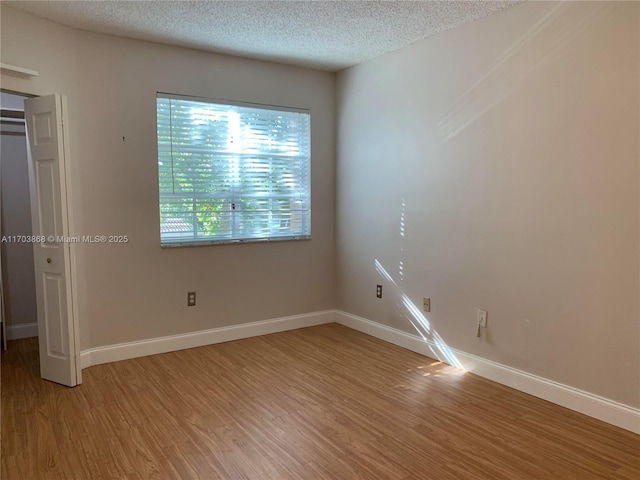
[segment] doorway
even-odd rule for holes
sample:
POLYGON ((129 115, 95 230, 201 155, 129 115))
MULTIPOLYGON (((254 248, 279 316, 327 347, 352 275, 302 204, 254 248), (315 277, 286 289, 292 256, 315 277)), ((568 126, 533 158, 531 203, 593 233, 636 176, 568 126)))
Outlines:
POLYGON ((1 173, 7 172, 6 178, 0 178, 0 199, 9 201, 5 206, 0 202, 2 232, 3 260, 7 266, 5 278, 11 283, 2 291, 3 337, 28 339, 37 334, 40 374, 41 378, 69 386, 76 386, 82 382, 80 361, 77 307, 77 292, 74 286, 75 276, 75 248, 69 204, 70 194, 69 132, 65 127, 65 120, 68 116, 66 96, 57 94, 35 97, 8 92, 0 92, 7 108, 3 108, 3 127, 7 126, 3 140, 9 148, 3 149, 3 160, 8 168, 0 168, 1 173), (27 332, 28 327, 16 327, 14 311, 16 306, 29 307, 28 296, 35 297, 36 331, 27 332), (11 269, 16 250, 13 245, 20 246, 19 273, 25 281, 27 295, 16 299, 13 294, 15 282, 11 269), (17 207, 19 211, 11 209, 21 196, 24 200, 17 207), (13 174, 20 171, 20 182, 13 174), (19 141, 11 141, 11 137, 21 137, 19 141), (9 156, 12 151, 21 154, 9 156), (25 183, 24 170, 25 165, 27 174, 25 183), (23 112, 18 108, 23 103, 23 112), (12 222, 19 222, 18 228, 12 222))
POLYGON ((16 340, 38 336, 36 293, 34 273, 34 257, 33 246, 29 239, 32 235, 32 229, 26 131, 24 117, 24 100, 30 96, 4 92, 0 92, 1 127, 0 147, 0 236, 2 240, 0 244, 0 262, 2 274, 2 322, 3 348, 7 349, 7 340, 16 340))

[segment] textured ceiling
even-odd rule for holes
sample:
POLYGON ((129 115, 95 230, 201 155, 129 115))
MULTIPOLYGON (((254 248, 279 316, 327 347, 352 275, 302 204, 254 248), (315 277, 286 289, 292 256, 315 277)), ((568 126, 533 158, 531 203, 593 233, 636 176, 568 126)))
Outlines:
POLYGON ((303 1, 237 1, 40 1, 30 2, 2 1, 2 3, 77 28, 132 38, 152 41, 247 57, 274 61, 334 71, 357 64, 435 34, 486 16, 512 5, 518 1, 331 1, 311 0, 303 1))

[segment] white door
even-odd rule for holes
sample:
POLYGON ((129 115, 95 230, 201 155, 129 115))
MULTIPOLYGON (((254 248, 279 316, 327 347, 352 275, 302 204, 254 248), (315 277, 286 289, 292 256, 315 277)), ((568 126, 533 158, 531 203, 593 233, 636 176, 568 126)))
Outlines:
POLYGON ((25 100, 25 118, 28 139, 32 218, 33 226, 32 232, 38 241, 34 242, 34 255, 41 378, 69 386, 80 384, 81 369, 77 349, 77 322, 73 300, 71 243, 64 240, 70 236, 70 220, 68 212, 68 187, 67 182, 68 136, 64 130, 64 115, 66 111, 66 98, 60 95, 49 95, 25 100))

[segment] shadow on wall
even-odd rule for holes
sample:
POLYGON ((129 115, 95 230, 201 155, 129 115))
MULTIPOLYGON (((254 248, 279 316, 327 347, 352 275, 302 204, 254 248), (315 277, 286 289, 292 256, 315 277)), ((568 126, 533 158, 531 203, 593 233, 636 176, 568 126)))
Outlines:
POLYGON ((564 53, 577 38, 579 34, 594 23, 598 19, 613 9, 613 5, 594 4, 588 9, 583 8, 575 9, 570 2, 560 2, 526 32, 523 36, 504 52, 488 71, 467 90, 447 109, 442 119, 437 123, 437 130, 442 141, 446 143, 475 122, 510 95, 531 75, 564 53), (540 48, 540 42, 547 42, 546 38, 550 38, 548 48, 540 48))

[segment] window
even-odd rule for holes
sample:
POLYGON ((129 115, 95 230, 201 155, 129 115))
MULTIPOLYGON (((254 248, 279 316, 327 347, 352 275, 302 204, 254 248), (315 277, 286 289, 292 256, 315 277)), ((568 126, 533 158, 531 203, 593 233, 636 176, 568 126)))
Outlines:
POLYGON ((308 111, 260 105, 235 103, 164 94, 157 94, 157 124, 161 246, 210 243, 310 238, 310 115, 308 111))

